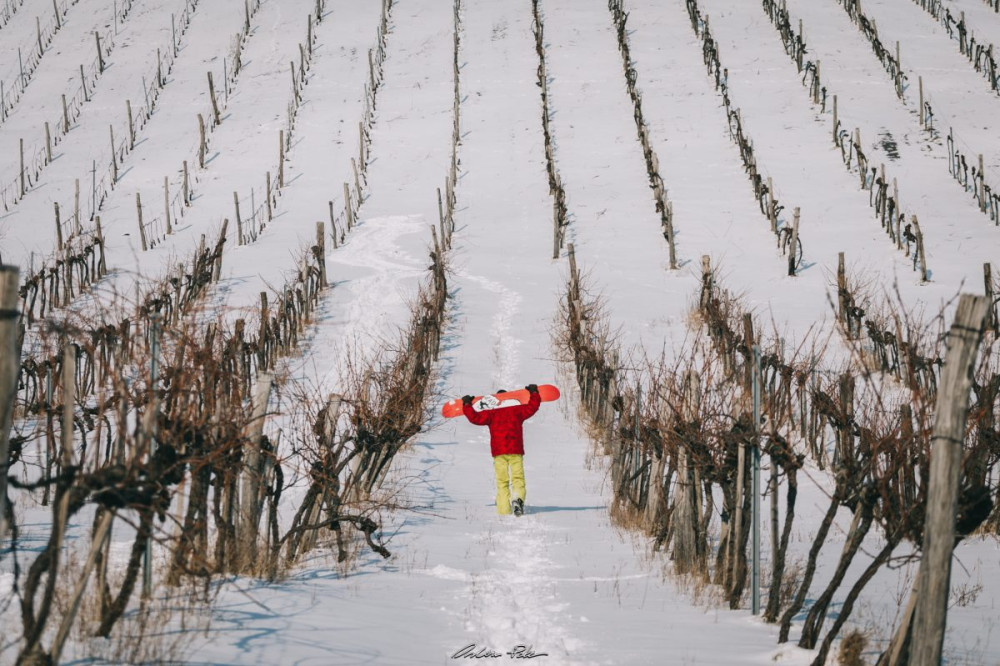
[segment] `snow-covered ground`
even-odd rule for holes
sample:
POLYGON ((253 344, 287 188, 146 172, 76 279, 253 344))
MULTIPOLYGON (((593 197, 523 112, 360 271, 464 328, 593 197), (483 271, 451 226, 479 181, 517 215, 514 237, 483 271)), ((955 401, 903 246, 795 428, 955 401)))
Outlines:
MULTIPOLYGON (((552 202, 546 174, 531 3, 462 0, 461 140, 448 322, 434 400, 535 382, 558 383, 565 394, 526 423, 527 516, 497 517, 487 433, 461 419, 443 420, 431 403, 429 425, 398 458, 390 475, 406 508, 382 516, 393 557, 385 561, 363 551, 356 568, 344 572, 321 547, 277 584, 241 579, 222 585, 207 635, 192 633, 185 652, 190 664, 449 664, 469 644, 505 654, 523 644, 547 664, 809 664, 814 654, 777 641, 777 630, 744 611, 723 610, 709 590, 670 577, 668 557, 610 522, 610 473, 579 424, 573 380, 551 342, 568 271, 565 256, 552 260, 552 202)), ((567 237, 625 343, 653 357, 681 353, 704 254, 711 257, 722 281, 793 344, 811 330, 830 328, 829 290, 839 254, 889 290, 896 281, 906 304, 934 311, 960 289, 981 293, 983 264, 1000 257, 1000 231, 948 175, 946 144, 921 132, 915 112, 916 76, 921 75, 943 132, 946 117, 968 153, 984 152, 989 176, 1000 168, 999 102, 938 25, 912 1, 865 0, 886 44, 899 40, 910 85, 902 102, 864 38, 836 0, 788 0, 792 20, 802 19, 808 45, 847 128, 859 127, 869 156, 896 177, 905 212, 919 215, 933 281, 924 285, 880 228, 868 201, 831 140, 831 114, 812 104, 760 3, 698 0, 719 44, 731 95, 788 218, 800 206, 804 266, 793 278, 760 211, 682 1, 629 0, 629 36, 647 121, 674 212, 679 269, 672 271, 643 160, 610 13, 604 0, 542 0, 554 156, 566 189, 570 218, 567 237)), ((251 18, 238 77, 223 85, 223 70, 244 20, 242 2, 200 0, 193 10, 165 85, 101 210, 110 274, 100 289, 130 294, 139 278, 163 275, 233 214, 234 191, 245 212, 262 201, 265 173, 276 174, 279 142, 292 93, 289 62, 297 66, 314 0, 263 0, 251 18), (183 160, 190 166, 194 199, 159 246, 142 253, 136 231, 136 192, 154 217, 162 211, 164 176, 176 193, 183 160), (204 169, 197 167, 198 113, 210 122, 206 72, 213 72, 223 110, 204 169)), ((345 352, 394 337, 426 272, 431 233, 449 166, 452 112, 452 2, 397 0, 394 5, 359 224, 337 250, 327 241, 330 282, 298 357, 286 361, 295 379, 337 391, 345 352)), ((16 147, 23 134, 37 153, 42 122, 61 115, 60 97, 77 89, 81 52, 93 57, 93 31, 111 30, 113 49, 67 134, 22 201, 0 212, 0 251, 5 262, 25 265, 55 251, 54 201, 66 211, 79 178, 89 193, 92 164, 107 171, 110 123, 120 129, 127 98, 137 105, 160 50, 171 48, 171 17, 190 3, 138 0, 119 26, 102 3, 78 0, 0 131, 0 186, 17 178, 16 147)), ((208 299, 235 317, 295 270, 297 250, 315 240, 316 223, 344 210, 343 183, 350 183, 381 3, 329 0, 319 24, 274 218, 254 242, 238 247, 231 222, 221 282, 208 299)), ((961 544, 945 648, 949 665, 1000 662, 998 541, 984 538, 961 544)), ((873 639, 868 657, 883 646, 912 584, 913 567, 883 569, 867 589, 851 621, 873 639)), ((806 468, 789 557, 802 562, 827 501, 828 473, 806 468)), ((0 31, 0 73, 17 66, 17 48, 36 30, 29 0, 0 31)), ((813 598, 836 563, 851 516, 843 509, 820 560, 813 598)), ((975 0, 952 3, 1000 42, 1000 18, 975 0)), ((45 535, 44 514, 31 508, 27 536, 45 535)), ((10 596, 10 567, 3 561, 0 593, 10 596)), ((864 550, 875 553, 880 538, 871 535, 864 550)), ((848 582, 871 559, 855 561, 848 582)), ((2 622, 17 622, 13 606, 2 622)))

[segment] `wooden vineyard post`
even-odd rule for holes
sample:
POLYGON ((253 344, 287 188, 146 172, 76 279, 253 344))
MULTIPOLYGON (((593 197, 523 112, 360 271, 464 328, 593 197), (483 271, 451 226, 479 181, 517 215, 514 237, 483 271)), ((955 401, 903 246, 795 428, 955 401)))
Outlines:
POLYGON ((265 193, 266 205, 267 219, 269 223, 273 219, 272 200, 272 194, 271 196, 272 189, 271 176, 270 171, 266 171, 265 184, 266 189, 265 193))
MULTIPOLYGON (((104 73, 105 65, 101 45, 101 41, 99 33, 95 31, 94 34, 96 40, 96 44, 98 60, 98 68, 100 73, 104 73)), ((82 64, 81 69, 82 71, 82 64)))
POLYGON ((820 88, 819 84, 820 76, 820 60, 816 60, 815 67, 814 77, 817 83, 813 87, 813 98, 814 104, 820 104, 820 88))
POLYGON ((774 200, 772 178, 769 176, 767 180, 767 188, 768 192, 767 205, 767 215, 772 233, 777 233, 777 226, 776 217, 774 213, 774 200))
POLYGON ((212 72, 210 70, 207 74, 210 96, 213 112, 214 122, 214 126, 221 124, 220 112, 218 107, 215 89, 212 72))
MULTIPOLYGON (((18 332, 19 313, 17 309, 20 283, 18 267, 0 265, 0 464, 6 469, 9 457, 9 438, 20 363, 17 338, 18 332)), ((8 527, 7 520, 7 473, 0 474, 0 540, 5 539, 8 527)))
POLYGON ((166 229, 166 234, 172 234, 170 202, 169 195, 169 179, 166 175, 164 178, 164 205, 166 229))
POLYGON ((80 220, 80 183, 79 179, 75 179, 74 190, 74 233, 79 236, 82 232, 80 220))
POLYGON ((983 154, 981 152, 978 156, 978 171, 979 183, 977 195, 979 200, 979 206, 981 211, 985 213, 987 208, 986 204, 985 185, 984 160, 983 154))
POLYGON ((191 201, 190 197, 189 176, 188 162, 184 159, 183 164, 183 185, 182 183, 183 201, 185 206, 189 206, 191 201))
POLYGON ((204 120, 202 114, 197 114, 200 140, 199 145, 199 165, 201 169, 205 169, 206 143, 206 133, 204 120))
POLYGON ((45 142, 46 148, 46 165, 52 163, 52 147, 50 127, 49 122, 46 121, 44 124, 45 142))
POLYGON ((326 257, 325 246, 325 227, 322 221, 316 222, 316 242, 319 249, 319 253, 318 260, 320 272, 320 286, 324 289, 327 285, 326 257))
POLYGON ((554 200, 553 203, 553 249, 552 258, 557 259, 559 258, 561 239, 558 202, 554 200))
POLYGON ((57 246, 60 252, 64 249, 64 241, 63 237, 59 204, 58 202, 54 202, 54 207, 55 223, 57 235, 57 246))
POLYGON ((800 214, 800 208, 796 207, 794 210, 792 231, 789 245, 788 264, 788 276, 795 276, 797 263, 796 259, 798 248, 798 237, 800 214))
POLYGON ((242 542, 240 546, 244 566, 250 566, 256 554, 256 544, 260 515, 261 455, 260 445, 268 401, 273 384, 273 379, 271 373, 260 373, 253 398, 252 416, 245 448, 244 468, 241 483, 241 517, 239 533, 242 542))
POLYGON ((667 234, 669 258, 669 264, 670 270, 677 270, 677 262, 675 244, 675 237, 673 225, 673 211, 672 202, 667 202, 664 217, 664 223, 667 234))
POLYGON ((330 220, 331 224, 331 234, 333 241, 333 248, 338 249, 337 227, 336 227, 334 211, 334 204, 332 200, 328 201, 329 215, 330 220))
POLYGON ((922 77, 921 75, 918 79, 919 108, 919 123, 921 128, 925 128, 924 97, 924 93, 922 77))
POLYGON ((135 131, 134 122, 131 103, 130 100, 126 100, 126 107, 129 130, 129 149, 130 151, 134 149, 135 139, 135 131))
POLYGON ((100 255, 98 273, 102 277, 107 273, 106 268, 104 252, 104 238, 102 229, 100 216, 95 216, 95 236, 100 244, 100 255))
POLYGON ((839 252, 838 257, 837 284, 838 296, 838 316, 845 329, 848 339, 851 335, 849 320, 847 282, 846 277, 845 256, 845 252, 839 252))
POLYGON ((347 219, 347 231, 351 231, 354 223, 354 213, 351 201, 350 191, 348 183, 345 182, 343 186, 344 190, 345 204, 345 211, 347 219))
POLYGON ((61 97, 63 116, 63 127, 64 135, 70 131, 70 124, 68 108, 65 95, 64 93, 61 97))
POLYGON ((832 131, 834 144, 838 144, 838 99, 836 93, 833 96, 833 118, 832 131))
POLYGON ((986 325, 996 333, 1000 328, 998 325, 998 319, 995 306, 996 298, 992 274, 992 267, 990 263, 986 262, 983 267, 984 275, 985 297, 987 298, 988 306, 986 325))
POLYGON ((285 150, 285 145, 284 130, 279 130, 279 158, 278 181, 278 187, 280 191, 284 186, 284 172, 285 150))
POLYGON ((235 217, 237 225, 237 239, 240 246, 244 245, 244 238, 242 221, 240 211, 238 192, 234 190, 233 195, 235 213, 235 217))
POLYGON ((916 257, 919 267, 921 282, 925 282, 929 281, 928 272, 924 247, 924 242, 922 232, 919 225, 918 219, 916 215, 911 215, 914 228, 914 232, 916 237, 916 257))
POLYGON ((20 172, 19 170, 20 190, 20 196, 23 197, 26 192, 25 175, 24 152, 24 141, 22 137, 19 141, 20 172))
POLYGON ((109 125, 110 133, 111 156, 112 176, 112 183, 116 183, 118 179, 118 168, 114 132, 113 125, 109 125))
POLYGON ((916 601, 910 663, 916 666, 936 666, 940 664, 945 630, 956 519, 968 406, 974 368, 983 332, 988 302, 984 298, 962 293, 947 341, 947 348, 936 403, 922 554, 916 587, 919 592, 916 601))
POLYGON ((146 233, 143 221, 142 209, 140 193, 136 192, 136 203, 138 219, 138 224, 140 235, 142 249, 145 253, 148 249, 146 233))

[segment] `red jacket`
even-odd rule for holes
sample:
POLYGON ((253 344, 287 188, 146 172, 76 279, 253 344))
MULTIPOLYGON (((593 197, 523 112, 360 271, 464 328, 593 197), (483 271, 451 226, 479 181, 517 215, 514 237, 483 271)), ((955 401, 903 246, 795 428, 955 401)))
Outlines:
POLYGON ((522 422, 534 415, 539 408, 541 400, 538 392, 531 392, 527 405, 519 405, 476 412, 471 405, 464 405, 463 412, 467 419, 474 425, 489 425, 491 437, 491 452, 494 457, 507 454, 524 455, 523 441, 522 422))

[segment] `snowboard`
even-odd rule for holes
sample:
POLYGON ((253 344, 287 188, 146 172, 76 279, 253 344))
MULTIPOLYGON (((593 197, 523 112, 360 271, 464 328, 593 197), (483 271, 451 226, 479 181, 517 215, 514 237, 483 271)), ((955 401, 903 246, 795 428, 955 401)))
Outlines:
MULTIPOLYGON (((516 400, 521 404, 527 404, 530 396, 526 389, 522 389, 475 397, 472 405, 480 411, 496 408, 506 400, 516 400)), ((446 418, 452 418, 463 414, 463 406, 461 398, 448 401, 442 408, 442 415, 446 418)), ((543 384, 537 386, 542 402, 555 401, 561 396, 559 390, 555 385, 543 384)))

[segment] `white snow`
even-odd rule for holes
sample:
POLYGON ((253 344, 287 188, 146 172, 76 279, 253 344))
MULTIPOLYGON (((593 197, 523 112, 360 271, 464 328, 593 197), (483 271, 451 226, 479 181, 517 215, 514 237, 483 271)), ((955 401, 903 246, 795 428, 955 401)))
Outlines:
MULTIPOLYGON (((406 507, 380 516, 393 558, 384 560, 362 548, 358 566, 342 571, 328 548, 315 551, 278 584, 242 579, 223 582, 207 636, 192 631, 186 657, 193 663, 446 664, 465 647, 505 654, 525 645, 543 664, 810 664, 815 653, 777 642, 777 629, 744 611, 723 609, 709 589, 670 576, 670 561, 644 538, 613 526, 608 511, 612 495, 605 462, 578 423, 574 380, 552 346, 552 336, 568 270, 565 257, 552 260, 552 203, 546 175, 530 3, 463 0, 461 47, 461 146, 448 321, 428 427, 398 456, 390 475, 406 507), (497 516, 487 429, 437 415, 446 398, 533 383, 557 383, 565 394, 526 423, 527 515, 497 516)), ((721 279, 794 345, 812 329, 830 330, 828 293, 839 253, 889 289, 897 281, 905 304, 935 310, 961 288, 980 293, 983 264, 1000 256, 1000 230, 948 174, 945 135, 950 124, 964 153, 984 152, 989 183, 1000 166, 996 97, 937 23, 911 1, 864 0, 886 44, 900 40, 909 86, 902 102, 864 39, 835 0, 788 0, 793 21, 802 18, 807 42, 846 128, 859 127, 872 160, 896 176, 904 209, 921 217, 933 282, 921 286, 907 259, 889 241, 831 139, 831 114, 813 106, 760 3, 698 0, 718 41, 733 100, 784 209, 782 223, 800 206, 805 265, 791 278, 731 140, 724 108, 708 77, 682 1, 628 0, 630 38, 647 120, 674 210, 680 268, 670 272, 609 13, 604 0, 542 0, 555 156, 565 186, 576 259, 602 297, 623 344, 651 357, 680 354, 704 255, 710 255, 721 279), (935 109, 939 139, 921 133, 915 111, 918 74, 935 109), (890 156, 880 135, 895 139, 899 157, 890 156)), ((152 115, 144 122, 100 211, 111 272, 98 291, 130 294, 141 279, 161 276, 230 218, 222 281, 208 298, 213 310, 240 317, 295 270, 297 251, 315 241, 316 222, 330 223, 330 202, 342 226, 343 183, 351 184, 380 3, 328 0, 285 164, 285 182, 272 220, 253 243, 237 246, 232 193, 246 218, 262 204, 266 173, 277 174, 279 130, 286 128, 291 79, 314 0, 263 0, 251 20, 238 77, 223 83, 245 5, 235 0, 198 0, 152 115), (175 204, 173 233, 143 253, 136 230, 136 192, 151 218, 162 217, 164 176, 175 204), (222 124, 212 129, 206 73, 212 70, 222 109, 222 124), (177 204, 182 161, 188 160, 194 197, 189 208, 177 204), (208 164, 197 167, 198 114, 210 125, 208 164)), ((342 385, 345 354, 394 339, 429 265, 430 227, 438 223, 437 193, 449 169, 452 111, 452 2, 396 0, 359 223, 337 250, 326 240, 329 282, 299 357, 286 361, 293 377, 330 393, 342 385)), ((36 264, 55 251, 54 201, 70 216, 76 179, 88 194, 93 163, 99 180, 110 162, 109 122, 119 140, 127 99, 139 108, 159 50, 171 49, 171 21, 189 2, 138 0, 118 26, 107 3, 78 0, 0 131, 0 188, 16 181, 18 139, 37 156, 43 123, 61 118, 60 94, 76 94, 81 59, 90 67, 94 30, 110 32, 113 46, 103 73, 24 199, 0 212, 0 249, 4 263, 36 264)), ((1000 656, 996 538, 965 541, 957 551, 946 650, 949 664, 996 663, 1000 656)), ((913 566, 882 570, 867 589, 849 625, 869 631, 872 657, 885 643, 912 583, 913 566)), ((831 485, 827 473, 809 466, 802 482, 790 557, 803 561, 831 485)), ((35 26, 31 0, 0 28, 0 78, 16 70, 18 45, 31 44, 35 26)), ((843 509, 822 556, 811 596, 815 598, 835 565, 850 517, 843 509)), ((999 43, 1000 18, 976 0, 952 3, 999 43)), ((13 576, 3 561, 0 596, 10 601, 13 576)), ((42 538, 46 524, 29 519, 30 538, 42 538)), ((116 548, 127 548, 128 531, 115 532, 116 548)), ((865 554, 851 569, 848 582, 870 561, 865 554)), ((0 617, 16 623, 16 601, 0 617)), ((872 535, 864 549, 874 554, 880 538, 872 535)), ((4 640, 0 663, 15 658, 4 640)), ((86 195, 84 228, 92 229, 86 195)))

